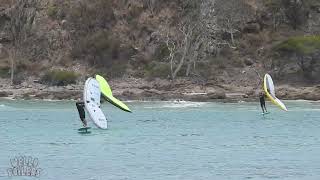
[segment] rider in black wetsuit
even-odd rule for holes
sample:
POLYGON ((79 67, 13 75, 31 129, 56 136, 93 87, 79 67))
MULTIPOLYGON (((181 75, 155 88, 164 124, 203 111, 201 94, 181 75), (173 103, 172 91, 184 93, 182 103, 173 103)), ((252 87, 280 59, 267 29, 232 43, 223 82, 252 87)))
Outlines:
POLYGON ((87 127, 87 123, 85 119, 85 113, 84 106, 84 102, 78 101, 77 103, 76 101, 76 106, 78 110, 79 115, 84 127, 87 127))
POLYGON ((260 95, 260 103, 263 113, 267 112, 267 110, 265 104, 265 95, 266 94, 262 93, 260 95))

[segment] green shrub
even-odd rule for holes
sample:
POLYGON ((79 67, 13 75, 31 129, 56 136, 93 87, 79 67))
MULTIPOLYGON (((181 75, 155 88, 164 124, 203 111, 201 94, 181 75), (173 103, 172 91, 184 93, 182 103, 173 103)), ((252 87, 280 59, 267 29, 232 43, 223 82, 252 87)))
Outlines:
POLYGON ((210 63, 214 66, 218 68, 219 69, 226 69, 227 63, 225 58, 217 57, 219 58, 214 58, 213 61, 212 59, 210 63))
POLYGON ((241 68, 245 67, 243 60, 238 58, 234 58, 236 59, 233 59, 232 65, 235 67, 241 68))
POLYGON ((156 49, 154 54, 153 55, 153 56, 156 60, 161 61, 167 57, 169 56, 170 52, 166 44, 164 43, 160 44, 156 49))
POLYGON ((41 82, 44 84, 54 85, 61 86, 67 85, 69 84, 76 83, 76 82, 78 75, 77 73, 71 71, 57 70, 50 70, 52 71, 47 71, 43 77, 41 78, 41 82))
POLYGON ((204 62, 199 62, 198 64, 197 62, 197 66, 196 69, 198 73, 201 77, 210 77, 215 71, 212 70, 214 69, 210 63, 204 62))
POLYGON ((112 36, 112 34, 107 31, 101 30, 88 35, 82 38, 75 46, 72 52, 72 57, 77 57, 81 55, 86 55, 90 57, 92 57, 87 60, 93 65, 102 66, 100 65, 110 66, 112 61, 115 60, 119 59, 120 55, 120 52, 122 52, 121 45, 120 47, 121 43, 117 38, 112 36))
POLYGON ((54 18, 52 19, 56 18, 58 11, 58 7, 54 5, 49 5, 49 7, 47 9, 47 14, 50 18, 54 18))
POLYGON ((130 24, 135 26, 136 24, 137 26, 137 16, 138 18, 143 11, 143 6, 139 6, 132 4, 132 6, 128 9, 128 13, 129 15, 127 17, 127 22, 130 24))
MULTIPOLYGON (((296 62, 296 64, 300 67, 303 74, 306 79, 312 79, 312 73, 317 70, 316 69, 317 65, 319 62, 317 57, 320 52, 320 37, 319 35, 317 36, 304 36, 294 37, 282 42, 274 47, 275 50, 279 52, 280 57, 288 57, 296 62)), ((283 67, 288 62, 282 62, 281 60, 277 60, 279 61, 278 66, 283 67)))
POLYGON ((91 0, 89 1, 71 1, 71 5, 67 6, 68 7, 64 9, 67 19, 66 19, 75 30, 75 38, 79 37, 79 35, 82 37, 92 32, 92 30, 101 29, 106 29, 111 26, 115 23, 115 18, 113 4, 113 0, 91 0))
POLYGON ((119 62, 117 63, 115 62, 111 64, 110 67, 107 67, 103 68, 103 73, 100 74, 105 74, 106 77, 114 78, 115 77, 122 77, 125 73, 127 68, 127 64, 126 64, 119 62))
POLYGON ((275 46, 275 50, 282 51, 280 52, 297 53, 303 55, 307 55, 312 54, 320 50, 320 37, 319 35, 317 36, 304 36, 294 37, 287 40, 275 46))
POLYGON ((3 67, 0 67, 0 77, 2 78, 6 78, 10 77, 10 67, 5 67, 7 66, 3 67))
POLYGON ((170 64, 168 63, 161 63, 151 62, 153 63, 149 63, 145 68, 145 75, 148 77, 156 77, 167 78, 170 74, 170 64))

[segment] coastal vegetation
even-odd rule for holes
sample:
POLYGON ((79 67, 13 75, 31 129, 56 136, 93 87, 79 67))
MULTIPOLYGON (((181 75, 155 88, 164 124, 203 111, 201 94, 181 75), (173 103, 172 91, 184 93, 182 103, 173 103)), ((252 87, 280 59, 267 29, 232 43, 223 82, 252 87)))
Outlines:
POLYGON ((187 78, 204 83, 211 81, 222 84, 226 82, 237 83, 240 79, 253 87, 252 77, 259 78, 259 74, 269 72, 277 79, 285 82, 294 76, 295 83, 303 82, 316 83, 320 73, 318 44, 320 31, 320 3, 316 0, 295 1, 289 0, 210 0, 198 1, 188 0, 184 1, 174 0, 130 0, 126 1, 104 0, 66 0, 52 0, 6 1, 2 0, 3 7, 0 11, 0 55, 1 77, 8 78, 8 73, 12 82, 16 79, 22 79, 15 82, 23 82, 23 78, 32 75, 52 85, 73 83, 85 76, 98 71, 111 78, 131 77, 152 79, 157 78, 172 80, 187 78), (79 73, 80 78, 76 79, 70 74, 66 75, 62 72, 56 73, 56 69, 67 69, 71 72, 76 72, 80 69, 85 72, 79 73), (59 80, 56 74, 60 74, 70 80, 59 80), (236 76, 239 72, 243 72, 241 76, 236 76))
POLYGON ((42 76, 41 81, 42 83, 50 85, 58 86, 62 86, 74 83, 76 83, 76 81, 79 75, 76 73, 72 71, 60 70, 49 70, 42 76))
POLYGON ((301 36, 290 38, 279 44, 275 47, 276 50, 280 52, 282 56, 287 58, 288 59, 293 59, 301 69, 301 72, 302 70, 304 76, 308 79, 313 79, 313 72, 319 67, 320 43, 320 37, 319 35, 316 35, 312 36, 301 36))

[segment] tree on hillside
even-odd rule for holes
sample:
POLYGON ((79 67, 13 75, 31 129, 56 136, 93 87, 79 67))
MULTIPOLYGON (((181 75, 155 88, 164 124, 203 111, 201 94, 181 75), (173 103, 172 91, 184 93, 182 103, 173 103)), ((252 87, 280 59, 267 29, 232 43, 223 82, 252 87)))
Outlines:
POLYGON ((183 65, 185 64, 187 65, 186 72, 186 76, 189 76, 191 67, 191 65, 196 63, 199 46, 201 43, 201 37, 203 32, 201 18, 201 7, 202 1, 196 1, 188 0, 190 1, 185 1, 181 3, 181 7, 182 11, 180 19, 182 20, 179 25, 179 30, 182 35, 183 35, 183 44, 181 56, 180 61, 176 69, 173 74, 172 78, 174 79, 179 71, 180 71, 183 65))
POLYGON ((285 6, 285 13, 290 25, 296 30, 297 28, 303 24, 304 24, 308 17, 307 14, 306 3, 305 3, 301 0, 282 0, 282 4, 284 8, 285 6))
POLYGON ((147 9, 149 9, 152 15, 153 15, 157 5, 158 5, 159 0, 143 0, 143 3, 146 8, 147 6, 147 9))
POLYGON ((171 78, 175 79, 178 74, 183 70, 186 76, 194 75, 198 76, 196 73, 196 69, 197 63, 201 61, 206 55, 210 48, 214 49, 218 47, 221 42, 217 34, 218 31, 216 19, 216 14, 214 10, 214 0, 209 0, 197 1, 189 0, 187 1, 182 1, 178 3, 180 12, 178 18, 179 22, 177 26, 171 26, 171 28, 166 28, 161 31, 163 41, 166 42, 167 48, 170 52, 168 56, 170 60, 171 78))
POLYGON ((235 41, 234 37, 235 33, 239 32, 241 28, 248 20, 252 15, 252 10, 248 4, 243 0, 216 0, 215 4, 215 8, 217 16, 217 22, 220 27, 222 31, 230 35, 231 42, 232 46, 235 46, 235 41))
POLYGON ((284 21, 285 23, 285 15, 284 8, 282 6, 282 1, 280 0, 268 0, 267 2, 266 0, 266 5, 269 10, 272 14, 272 19, 273 29, 276 31, 279 25, 281 25, 284 21))
POLYGON ((169 34, 167 34, 165 40, 164 40, 166 45, 166 49, 167 48, 169 52, 168 57, 170 64, 170 76, 173 77, 173 63, 175 56, 177 45, 176 47, 176 42, 172 40, 173 39, 169 37, 169 34))
POLYGON ((68 10, 66 8, 67 14, 67 18, 71 23, 70 30, 74 32, 74 37, 83 36, 95 32, 102 29, 106 30, 111 28, 115 20, 114 11, 112 7, 112 0, 93 0, 89 1, 85 0, 81 0, 70 3, 68 10))
POLYGON ((272 12, 273 24, 275 31, 279 25, 284 23, 286 22, 295 30, 300 26, 304 24, 308 19, 308 13, 310 4, 312 4, 312 0, 267 0, 265 3, 268 9, 272 12))
POLYGON ((10 18, 7 25, 7 30, 10 36, 11 41, 13 46, 9 48, 9 52, 11 64, 11 84, 13 84, 14 80, 14 76, 16 65, 20 58, 19 53, 19 49, 22 48, 23 43, 27 41, 28 37, 30 37, 32 33, 32 27, 36 13, 39 2, 38 0, 17 0, 12 6, 9 11, 8 13, 8 17, 10 18))
MULTIPOLYGON (((174 80, 184 65, 192 63, 190 57, 193 52, 191 49, 193 47, 191 43, 195 43, 195 36, 197 29, 198 31, 197 25, 199 25, 199 13, 201 1, 186 0, 188 1, 182 1, 178 3, 179 11, 180 9, 179 17, 179 21, 178 25, 171 28, 172 29, 165 28, 160 31, 161 37, 165 43, 169 51, 170 69, 170 77, 174 80)), ((191 72, 187 69, 187 75, 191 72)), ((167 26, 172 22, 168 22, 167 26)), ((171 19, 167 21, 172 21, 171 19)), ((190 65, 187 66, 190 67, 190 65)))
POLYGON ((70 6, 67 10, 67 19, 69 23, 68 29, 70 33, 71 43, 71 55, 75 58, 80 58, 86 60, 90 64, 99 67, 109 67, 113 65, 113 61, 119 59, 120 54, 125 54, 125 52, 120 53, 120 49, 121 41, 111 30, 116 21, 114 12, 113 1, 111 0, 94 0, 90 1, 84 0, 81 0, 70 3, 70 6))

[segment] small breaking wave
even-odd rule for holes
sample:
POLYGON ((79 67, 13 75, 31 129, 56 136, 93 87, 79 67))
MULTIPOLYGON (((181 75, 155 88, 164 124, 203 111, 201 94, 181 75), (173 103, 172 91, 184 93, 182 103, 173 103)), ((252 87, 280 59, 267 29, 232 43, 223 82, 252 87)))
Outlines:
POLYGON ((167 104, 161 105, 161 107, 166 108, 180 108, 195 107, 201 107, 205 105, 206 104, 208 103, 204 102, 199 102, 183 101, 178 100, 176 101, 169 101, 167 104))
POLYGON ((151 109, 166 108, 196 108, 201 107, 207 104, 207 102, 194 102, 188 101, 177 100, 173 101, 161 101, 161 103, 157 103, 151 106, 144 106, 143 108, 147 109, 151 109))
POLYGON ((3 104, 0 104, 0 109, 16 109, 14 107, 3 104))

